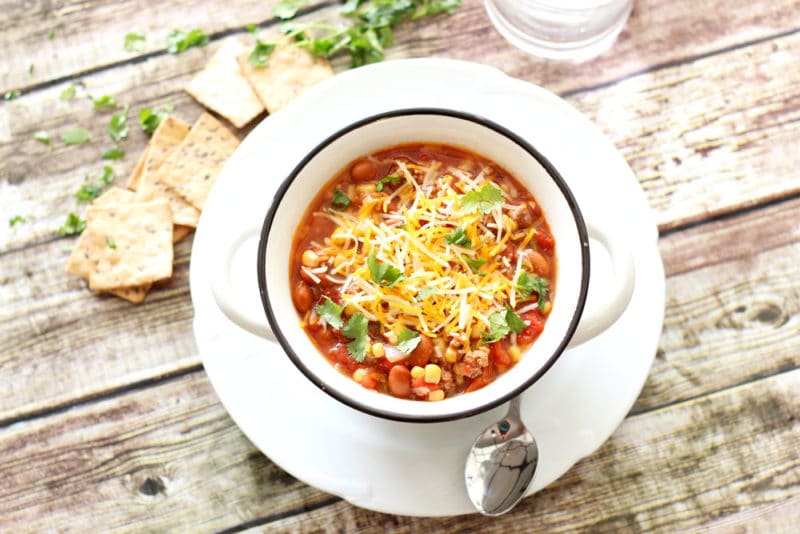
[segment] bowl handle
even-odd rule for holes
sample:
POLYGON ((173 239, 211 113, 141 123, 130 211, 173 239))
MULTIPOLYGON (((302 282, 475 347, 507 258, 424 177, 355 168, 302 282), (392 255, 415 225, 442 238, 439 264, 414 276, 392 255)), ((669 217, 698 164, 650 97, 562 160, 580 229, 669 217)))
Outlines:
MULTIPOLYGON (((245 243, 260 234, 260 228, 255 226, 245 230, 235 239, 229 242, 217 255, 217 261, 212 270, 211 285, 211 291, 218 306, 225 316, 237 325, 247 331, 263 338, 275 340, 275 336, 268 326, 265 315, 245 303, 242 298, 237 298, 236 292, 231 284, 233 259, 245 243)), ((258 294, 254 284, 253 294, 258 294)))
POLYGON ((589 302, 582 316, 578 326, 569 343, 570 348, 581 344, 600 334, 617 321, 627 307, 633 292, 635 280, 635 271, 632 251, 625 240, 612 240, 605 231, 591 223, 587 223, 589 237, 599 242, 609 253, 614 275, 614 279, 610 286, 614 288, 607 297, 599 302, 589 302))

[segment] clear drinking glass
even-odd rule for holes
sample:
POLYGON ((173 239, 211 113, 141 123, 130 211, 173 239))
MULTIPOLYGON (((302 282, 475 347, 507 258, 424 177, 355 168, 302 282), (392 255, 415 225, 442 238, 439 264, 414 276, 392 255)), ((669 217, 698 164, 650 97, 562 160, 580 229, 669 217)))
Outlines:
POLYGON ((510 43, 527 52, 541 57, 581 61, 594 57, 610 47, 624 26, 632 10, 633 0, 485 0, 485 7, 492 22, 498 30, 510 43))

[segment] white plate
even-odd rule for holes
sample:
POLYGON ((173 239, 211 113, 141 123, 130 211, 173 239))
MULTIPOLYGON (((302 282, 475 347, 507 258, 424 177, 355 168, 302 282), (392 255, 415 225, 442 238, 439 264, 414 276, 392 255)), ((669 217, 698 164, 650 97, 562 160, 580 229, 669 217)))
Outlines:
MULTIPOLYGON (((471 63, 437 59, 418 59, 382 63, 345 72, 313 88, 283 111, 264 120, 241 145, 218 180, 208 200, 195 237, 191 266, 191 291, 195 309, 194 331, 204 366, 221 401, 240 428, 272 461, 300 480, 366 508, 386 513, 427 516, 445 516, 472 512, 463 481, 464 459, 476 435, 504 414, 505 406, 461 421, 425 424, 398 423, 369 416, 336 402, 305 379, 276 344, 251 335, 229 322, 215 305, 209 286, 211 268, 224 244, 247 227, 259 227, 278 185, 305 152, 343 125, 368 115, 398 107, 445 106, 479 114, 510 127, 531 142, 558 168, 574 192, 587 220, 600 218, 614 226, 617 238, 630 240, 635 254, 637 284, 629 307, 617 323, 595 339, 563 354, 553 368, 523 395, 522 416, 539 443, 540 462, 530 493, 553 482, 583 457, 593 452, 613 433, 637 398, 656 352, 664 312, 664 273, 657 247, 657 230, 645 198, 626 162, 597 128, 563 100, 536 86, 510 78, 495 69, 471 63)), ((248 306, 260 310, 256 278, 255 237, 243 245, 234 261, 237 296, 248 306)), ((588 306, 603 290, 595 284, 609 268, 600 247, 591 246, 593 275, 588 306)))

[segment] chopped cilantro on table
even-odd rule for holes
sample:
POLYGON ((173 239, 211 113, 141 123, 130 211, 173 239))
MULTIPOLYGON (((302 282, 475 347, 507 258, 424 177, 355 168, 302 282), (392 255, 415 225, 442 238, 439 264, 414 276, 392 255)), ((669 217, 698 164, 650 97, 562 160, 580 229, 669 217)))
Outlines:
POLYGON ((4 100, 9 101, 13 100, 20 97, 22 93, 18 90, 8 90, 4 95, 4 100))
POLYGON ((347 195, 337 188, 333 193, 333 197, 331 203, 334 205, 338 205, 344 207, 348 207, 351 203, 351 201, 347 195))
POLYGON ((483 274, 478 272, 482 266, 487 263, 486 259, 477 258, 473 259, 466 255, 462 255, 462 258, 467 264, 474 273, 483 274))
POLYGON ((256 45, 247 58, 248 62, 255 67, 266 67, 268 64, 269 58, 274 51, 277 45, 274 43, 270 43, 257 39, 256 41, 256 45))
POLYGON ((172 54, 179 54, 192 47, 204 46, 208 43, 209 38, 202 29, 193 29, 188 31, 181 29, 173 29, 167 37, 167 51, 172 54))
POLYGON ((110 236, 106 236, 106 243, 109 249, 116 249, 117 247, 115 240, 110 236))
POLYGON ((71 145, 82 144, 91 141, 91 135, 89 131, 84 128, 77 127, 66 131, 62 135, 62 140, 65 145, 71 145))
POLYGON ((479 190, 469 192, 463 195, 460 200, 460 206, 461 210, 468 213, 473 212, 480 212, 483 214, 488 214, 496 207, 502 204, 504 201, 502 190, 491 184, 486 184, 479 190))
POLYGON ((51 146, 52 143, 48 133, 45 131, 39 131, 34 134, 33 138, 37 141, 41 143, 46 145, 51 146))
MULTIPOLYGON (((383 60, 385 48, 393 42, 393 29, 402 22, 445 13, 451 13, 461 4, 461 0, 347 0, 339 13, 347 20, 343 26, 335 26, 311 23, 305 24, 283 24, 282 31, 293 39, 293 45, 303 48, 319 57, 330 57, 340 52, 347 52, 350 56, 351 68, 383 60)), ((273 13, 283 20, 292 19, 306 2, 298 0, 283 0, 275 6, 273 13)))
POLYGON ((28 68, 28 74, 31 75, 33 74, 35 70, 35 66, 34 64, 30 64, 28 68))
POLYGON ((94 183, 89 183, 90 176, 85 176, 84 183, 75 193, 76 199, 80 202, 87 202, 95 199, 101 195, 105 187, 113 182, 115 174, 113 170, 110 166, 106 165, 103 168, 103 174, 97 178, 94 183))
POLYGON ((409 354, 416 349, 421 340, 421 334, 404 326, 398 334, 398 338, 397 349, 405 354, 409 354))
POLYGON ((79 235, 86 229, 86 221, 82 219, 76 214, 71 212, 67 216, 64 224, 58 230, 59 234, 63 236, 79 235))
POLYGON ((526 326, 524 322, 507 304, 505 310, 496 312, 489 316, 490 329, 483 332, 482 337, 485 344, 493 343, 502 339, 511 332, 520 333, 526 326))
POLYGON ((119 106, 115 98, 108 95, 104 95, 98 98, 93 99, 93 106, 95 110, 115 109, 119 106))
POLYGON ((468 238, 464 229, 459 227, 446 235, 445 237, 445 241, 447 244, 459 246, 466 248, 470 248, 471 244, 469 238, 468 238))
POLYGON ((66 101, 70 100, 74 98, 76 94, 76 87, 72 84, 70 84, 62 90, 59 97, 61 101, 66 101))
POLYGON ((13 227, 17 224, 26 222, 27 219, 24 216, 20 215, 14 215, 8 220, 9 227, 13 227))
POLYGON ((139 112, 138 116, 140 125, 143 131, 151 135, 158 127, 165 116, 173 109, 169 106, 156 111, 150 108, 142 108, 139 112))
POLYGON ((341 315, 343 310, 342 306, 337 304, 327 296, 324 296, 324 301, 316 306, 315 309, 316 313, 328 324, 334 328, 341 329, 344 323, 341 315))
POLYGON ((246 30, 251 33, 255 34, 256 33, 258 29, 256 25, 252 23, 245 25, 246 30))
POLYGON ((48 34, 47 36, 49 40, 53 40, 55 36, 55 28, 53 27, 51 27, 48 32, 48 34))
POLYGON ((107 129, 109 136, 113 141, 118 142, 128 137, 129 130, 127 125, 128 115, 128 107, 126 106, 122 111, 111 116, 107 129))
POLYGON ((390 174, 385 177, 380 179, 376 185, 376 191, 379 192, 383 191, 385 185, 389 184, 390 185, 397 185, 403 180, 402 176, 395 174, 390 174))
POLYGON ((374 252, 370 252, 367 262, 372 281, 384 287, 392 287, 405 278, 405 276, 399 268, 389 264, 381 262, 375 258, 374 252))
POLYGON ((273 14, 277 17, 284 20, 291 19, 296 15, 298 10, 305 6, 308 2, 308 0, 282 0, 273 7, 273 14))
POLYGON ((343 335, 352 340, 347 346, 349 354, 358 362, 363 362, 366 356, 367 342, 367 334, 368 322, 364 314, 359 312, 352 315, 341 331, 343 335))
POLYGON ((135 32, 130 32, 125 35, 124 42, 124 49, 129 52, 140 52, 144 50, 146 38, 144 34, 135 32))
POLYGON ((117 146, 115 146, 109 149, 108 149, 101 154, 101 158, 105 160, 115 160, 122 159, 125 155, 124 150, 117 146))
POLYGON ((540 310, 543 310, 549 294, 549 281, 545 278, 530 274, 523 270, 518 277, 515 288, 518 295, 523 298, 527 298, 533 293, 538 294, 538 306, 540 310))

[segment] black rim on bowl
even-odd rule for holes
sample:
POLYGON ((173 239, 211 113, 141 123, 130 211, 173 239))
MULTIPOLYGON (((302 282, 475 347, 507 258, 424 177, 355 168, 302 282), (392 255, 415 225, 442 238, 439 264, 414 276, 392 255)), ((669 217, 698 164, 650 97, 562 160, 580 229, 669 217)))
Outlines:
MULTIPOLYGON (((266 316, 272 330, 284 351, 298 369, 314 384, 332 397, 346 405, 368 414, 391 420, 414 422, 439 422, 469 417, 493 408, 520 394, 537 381, 549 370, 565 350, 576 329, 583 312, 588 291, 590 262, 588 235, 584 219, 573 195, 562 176, 544 156, 524 139, 502 126, 486 118, 465 112, 436 108, 410 108, 381 113, 364 118, 342 128, 328 137, 311 150, 294 168, 278 189, 262 226, 257 255, 257 275, 259 291, 266 316), (491 401, 474 408, 437 416, 412 416, 385 411, 357 401, 329 387, 307 367, 291 346, 280 327, 270 300, 266 280, 266 251, 273 222, 282 199, 293 182, 306 165, 320 152, 340 137, 363 126, 385 119, 414 115, 451 117, 475 123, 494 131, 512 141, 539 162, 559 189, 572 213, 581 245, 582 278, 580 284, 577 304, 566 330, 555 351, 539 369, 518 387, 491 401)), ((422 401, 403 400, 412 403, 422 401)))

